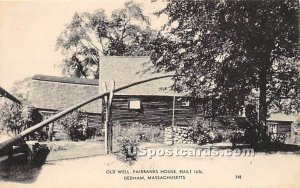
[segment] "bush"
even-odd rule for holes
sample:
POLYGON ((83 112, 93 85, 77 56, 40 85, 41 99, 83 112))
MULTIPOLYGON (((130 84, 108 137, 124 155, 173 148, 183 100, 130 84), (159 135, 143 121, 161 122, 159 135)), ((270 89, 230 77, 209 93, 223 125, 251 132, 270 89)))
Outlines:
POLYGON ((137 160, 137 139, 133 137, 134 138, 121 136, 117 138, 117 142, 118 142, 120 149, 118 154, 117 152, 117 158, 122 161, 131 165, 137 160))
MULTIPOLYGON (((42 116, 38 111, 36 108, 30 107, 27 103, 19 104, 12 102, 6 102, 1 106, 0 111, 0 124, 3 128, 0 128, 4 130, 9 134, 17 135, 18 134, 22 131, 42 121, 42 116)), ((36 139, 36 135, 38 135, 34 133, 32 134, 31 135, 31 139, 36 139)))
POLYGON ((163 143, 164 139, 164 131, 163 127, 153 126, 136 122, 133 123, 129 123, 126 125, 122 125, 119 123, 114 123, 113 128, 114 138, 118 138, 121 135, 125 137, 131 138, 135 138, 138 142, 144 142, 159 143, 163 143))
POLYGON ((94 137, 98 135, 96 135, 97 133, 97 129, 93 127, 87 127, 87 128, 83 130, 83 132, 85 139, 89 139, 96 138, 94 137))
POLYGON ((233 132, 230 138, 230 142, 232 143, 233 147, 236 147, 236 145, 242 143, 246 143, 245 141, 245 137, 244 132, 238 131, 234 131, 236 132, 233 132))
POLYGON ((122 161, 127 163, 132 164, 137 160, 137 147, 139 142, 145 142, 158 143, 156 142, 162 143, 164 139, 163 129, 162 127, 152 126, 144 124, 137 122, 133 123, 129 123, 124 125, 122 125, 119 123, 115 123, 113 126, 113 133, 114 139, 116 139, 120 149, 119 153, 117 153, 117 157, 122 161))
POLYGON ((59 123, 63 125, 64 130, 72 141, 85 140, 95 134, 96 130, 92 130, 92 128, 88 128, 87 125, 87 120, 86 122, 87 115, 80 111, 77 110, 70 113, 61 119, 60 118, 59 123))
POLYGON ((224 133, 221 132, 221 130, 216 130, 213 123, 209 121, 197 119, 195 119, 191 124, 192 128, 193 126, 194 134, 194 140, 196 143, 200 145, 208 143, 213 143, 220 142, 224 140, 224 133))
POLYGON ((263 125, 261 125, 258 121, 258 113, 256 110, 256 106, 252 104, 250 104, 246 106, 246 114, 245 112, 247 122, 246 122, 244 138, 243 137, 245 143, 249 144, 253 147, 269 147, 267 146, 271 143, 271 139, 270 137, 267 133, 267 127, 263 125))

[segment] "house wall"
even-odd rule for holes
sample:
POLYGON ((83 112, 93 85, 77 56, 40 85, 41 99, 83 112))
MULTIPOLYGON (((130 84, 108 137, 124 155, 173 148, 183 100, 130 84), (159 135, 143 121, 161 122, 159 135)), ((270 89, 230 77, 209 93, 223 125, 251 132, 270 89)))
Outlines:
POLYGON ((270 127, 269 129, 270 124, 277 124, 277 133, 290 133, 291 131, 291 126, 292 122, 288 121, 268 121, 268 131, 270 131, 270 127))
POLYGON ((281 133, 290 133, 291 131, 291 126, 292 122, 278 122, 278 132, 281 133))
MULTIPOLYGON (((113 122, 127 123, 128 122, 139 122, 148 124, 153 125, 157 125, 161 124, 169 126, 172 124, 173 104, 173 97, 165 96, 114 96, 112 108, 112 118, 113 122), (141 104, 142 106, 141 110, 135 110, 129 109, 129 101, 133 99, 136 100, 141 100, 141 104)), ((203 109, 200 103, 196 105, 197 104, 190 103, 190 106, 183 106, 183 100, 179 101, 177 97, 175 108, 175 123, 178 125, 188 125, 188 121, 193 120, 197 116, 203 116, 203 109), (195 106, 198 106, 196 111, 195 106)), ((103 103, 103 113, 105 118, 105 106, 103 103)))

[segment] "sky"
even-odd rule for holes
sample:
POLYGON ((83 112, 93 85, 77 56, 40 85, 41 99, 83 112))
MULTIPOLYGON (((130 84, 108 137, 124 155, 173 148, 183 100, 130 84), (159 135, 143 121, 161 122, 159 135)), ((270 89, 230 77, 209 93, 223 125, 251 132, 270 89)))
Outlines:
MULTIPOLYGON (((10 91, 14 82, 37 74, 41 74, 57 76, 62 76, 60 67, 63 57, 59 51, 55 51, 55 47, 56 39, 65 27, 70 21, 75 12, 92 11, 100 8, 104 9, 109 16, 111 11, 122 7, 125 1, 117 0, 99 0, 97 1, 24 1, 15 2, 1 1, 0 4, 0 86, 10 91)), ((143 4, 145 14, 151 18, 152 27, 158 30, 167 19, 166 17, 162 17, 158 18, 152 14, 154 11, 159 10, 165 6, 164 0, 151 3, 151 0, 140 0, 139 2, 143 4)))

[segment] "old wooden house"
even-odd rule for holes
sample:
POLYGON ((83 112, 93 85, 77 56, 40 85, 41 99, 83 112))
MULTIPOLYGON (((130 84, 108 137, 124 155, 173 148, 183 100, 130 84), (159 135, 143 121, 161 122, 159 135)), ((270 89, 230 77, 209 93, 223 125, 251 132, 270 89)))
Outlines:
MULTIPOLYGON (((106 56, 101 58, 100 69, 100 79, 94 79, 94 80, 78 78, 59 77, 43 75, 36 75, 32 77, 29 94, 29 100, 33 106, 38 108, 45 116, 49 116, 61 109, 64 109, 84 100, 103 92, 105 90, 103 86, 105 82, 109 90, 111 81, 115 81, 115 88, 129 84, 138 81, 166 74, 154 72, 151 68, 150 57, 126 57, 106 56)), ((139 122, 151 125, 160 125, 167 126, 174 125, 185 126, 196 117, 204 118, 208 113, 207 109, 208 102, 203 99, 194 99, 187 97, 185 93, 177 93, 169 89, 173 82, 170 78, 166 78, 157 80, 134 86, 125 90, 114 93, 112 112, 112 118, 113 122, 119 122, 123 124, 130 122, 139 122)), ((87 122, 89 126, 100 127, 105 119, 105 108, 104 101, 100 99, 85 106, 80 109, 88 114, 87 122)), ((290 129, 290 125, 293 120, 287 119, 281 121, 269 118, 269 132, 288 132, 290 129)), ((56 129, 61 129, 57 126, 56 129)))
MULTIPOLYGON (((183 93, 177 93, 171 90, 170 87, 173 81, 169 78, 166 78, 157 80, 138 85, 116 93, 114 95, 112 111, 112 119, 121 123, 132 122, 136 121, 153 125, 165 125, 169 126, 172 124, 181 125, 185 125, 196 116, 201 116, 204 112, 202 106, 201 100, 192 100, 183 93)), ((149 57, 115 57, 107 56, 101 58, 100 73, 100 92, 103 92, 103 83, 106 82, 108 87, 111 81, 115 81, 115 88, 138 81, 164 75, 163 73, 156 73, 151 69, 151 65, 149 57)))
MULTIPOLYGON (((32 105, 40 110, 46 117, 51 115, 60 110, 64 109, 84 100, 103 92, 103 83, 106 82, 109 89, 110 82, 114 80, 116 88, 137 81, 162 75, 162 73, 155 73, 148 71, 150 63, 148 57, 101 57, 100 78, 99 80, 77 78, 61 77, 42 75, 36 75, 32 77, 30 85, 29 100, 32 105)), ((132 87, 114 94, 112 112, 112 120, 115 122, 125 123, 130 122, 137 122, 146 123, 152 125, 163 125, 170 126, 172 123, 178 125, 185 125, 196 116, 200 116, 204 113, 201 100, 192 100, 183 93, 176 93, 170 90, 169 86, 173 83, 170 77, 165 79, 157 80, 132 87)), ((103 100, 99 99, 79 109, 89 114, 88 122, 90 126, 94 126, 101 124, 104 120, 105 112, 103 100)))

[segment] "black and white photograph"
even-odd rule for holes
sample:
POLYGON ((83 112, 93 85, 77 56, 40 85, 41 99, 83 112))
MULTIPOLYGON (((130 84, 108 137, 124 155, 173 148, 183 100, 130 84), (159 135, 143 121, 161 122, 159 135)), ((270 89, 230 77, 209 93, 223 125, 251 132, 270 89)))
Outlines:
POLYGON ((0 0, 0 188, 7 188, 114 188, 118 187, 131 188, 139 187, 148 188, 202 187, 207 188, 300 188, 300 39, 299 0, 90 0, 36 1, 26 0, 8 1, 0 0))

